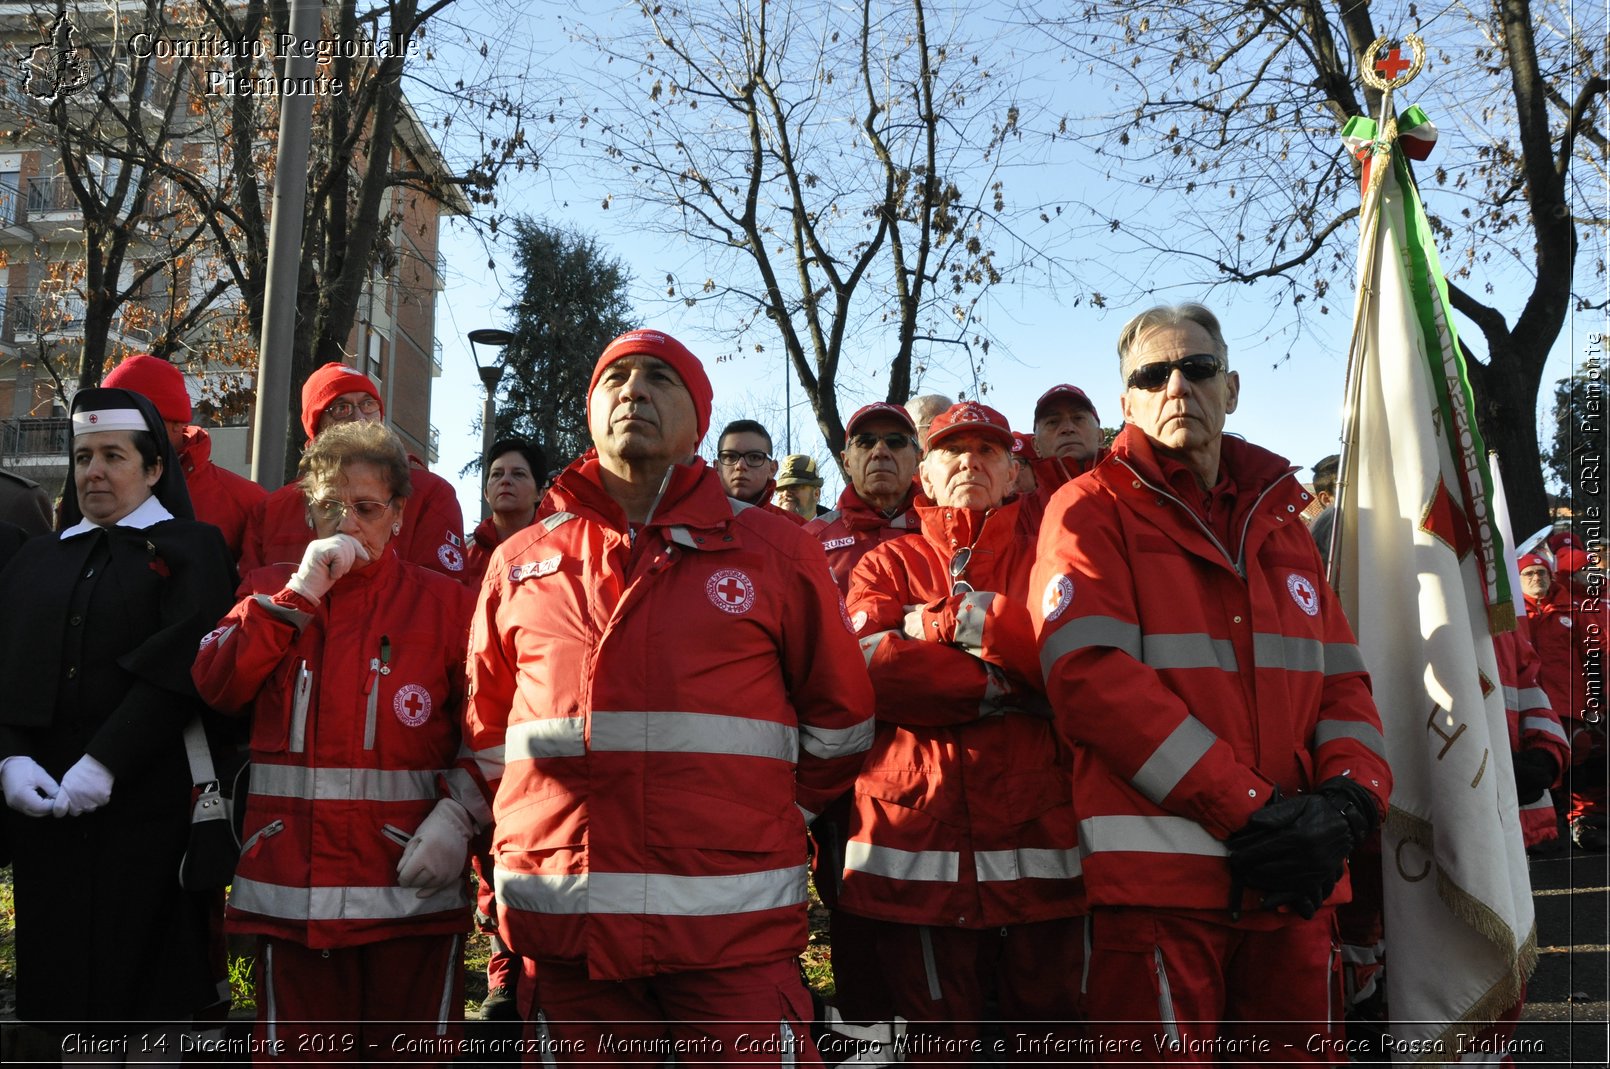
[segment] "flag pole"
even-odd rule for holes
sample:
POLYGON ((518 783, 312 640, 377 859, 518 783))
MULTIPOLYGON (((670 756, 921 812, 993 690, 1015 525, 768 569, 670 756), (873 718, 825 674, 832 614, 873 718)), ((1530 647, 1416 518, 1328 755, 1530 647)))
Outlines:
MULTIPOLYGON (((1393 91, 1410 83, 1424 67, 1425 53, 1423 40, 1413 33, 1402 38, 1414 57, 1409 67, 1397 76, 1384 78, 1376 73, 1378 52, 1389 42, 1386 36, 1376 38, 1360 58, 1360 77, 1367 85, 1383 93, 1374 138, 1367 147, 1368 157, 1364 162, 1366 181, 1360 209, 1361 226, 1359 284, 1348 350, 1348 362, 1344 390, 1343 423, 1336 489, 1336 507, 1339 513, 1350 484, 1349 469, 1357 443, 1358 408, 1363 375, 1363 337, 1374 298, 1380 207, 1387 170, 1393 166, 1392 153, 1397 137, 1397 124, 1392 102, 1393 91)), ((1327 580, 1347 603, 1342 572, 1343 524, 1332 524, 1327 557, 1327 580)), ((1356 619, 1356 613, 1348 612, 1349 619, 1356 619)))

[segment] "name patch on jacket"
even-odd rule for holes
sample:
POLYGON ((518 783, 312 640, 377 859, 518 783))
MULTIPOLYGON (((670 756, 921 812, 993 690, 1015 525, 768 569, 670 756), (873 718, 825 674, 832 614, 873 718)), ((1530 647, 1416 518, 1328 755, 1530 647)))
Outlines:
POLYGON ((509 575, 509 582, 519 582, 526 579, 539 578, 557 572, 562 561, 562 555, 556 555, 541 561, 527 562, 512 566, 509 575))
POLYGON ((853 546, 856 540, 853 536, 844 536, 846 537, 837 538, 824 542, 823 547, 824 551, 853 546))

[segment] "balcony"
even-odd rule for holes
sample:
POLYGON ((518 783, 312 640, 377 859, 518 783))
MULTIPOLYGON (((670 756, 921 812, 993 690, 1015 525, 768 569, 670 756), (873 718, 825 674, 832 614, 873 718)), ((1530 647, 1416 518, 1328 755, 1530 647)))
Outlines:
POLYGON ((82 300, 74 297, 65 300, 53 298, 43 299, 36 296, 13 296, 6 304, 3 323, 0 327, 0 340, 10 343, 30 341, 39 336, 73 335, 83 332, 85 307, 82 300))
POLYGON ((431 378, 439 378, 443 372, 443 346, 440 338, 433 338, 433 344, 431 362, 431 378))
POLYGON ((70 417, 49 417, 41 418, 26 417, 0 421, 0 459, 10 465, 16 462, 59 462, 66 458, 70 433, 70 417))
POLYGON ((438 463, 439 455, 440 431, 433 423, 429 428, 426 460, 428 464, 438 463))
POLYGON ((81 214, 81 205, 65 176, 30 178, 26 184, 26 218, 33 219, 45 216, 66 214, 75 216, 81 214))

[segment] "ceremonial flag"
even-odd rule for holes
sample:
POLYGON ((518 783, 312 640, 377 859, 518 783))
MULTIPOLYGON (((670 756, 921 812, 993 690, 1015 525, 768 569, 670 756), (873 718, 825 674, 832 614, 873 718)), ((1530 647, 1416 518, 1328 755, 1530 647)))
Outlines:
MULTIPOLYGON (((1362 240, 1331 578, 1357 634, 1381 716, 1395 784, 1382 841, 1386 984, 1394 1062, 1459 1061, 1462 1037, 1473 1037, 1518 1000, 1536 957, 1533 909, 1509 751, 1505 711, 1491 634, 1514 623, 1484 456, 1436 249, 1394 123, 1354 118, 1343 135, 1373 157, 1361 215, 1362 240)), ((1429 125, 1416 107, 1402 123, 1424 134, 1429 125)))

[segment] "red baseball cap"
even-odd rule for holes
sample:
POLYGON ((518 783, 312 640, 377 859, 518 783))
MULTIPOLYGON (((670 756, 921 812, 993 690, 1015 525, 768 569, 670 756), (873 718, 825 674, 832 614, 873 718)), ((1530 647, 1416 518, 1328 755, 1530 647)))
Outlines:
POLYGON ((864 406, 856 411, 847 423, 845 430, 847 436, 856 433, 856 428, 865 420, 879 416, 886 416, 895 420, 903 426, 912 434, 916 434, 916 426, 910 414, 904 407, 884 402, 876 402, 864 406))
POLYGON ((1012 431, 1013 441, 1012 451, 1014 455, 1025 462, 1039 459, 1032 435, 1019 431, 1012 431))
POLYGON ((1555 571, 1558 575, 1567 576, 1589 566, 1590 562, 1588 555, 1580 549, 1566 547, 1558 550, 1555 555, 1556 562, 1555 571))
POLYGON ((628 355, 648 355, 661 360, 675 370, 692 397, 695 410, 698 439, 702 440, 708 431, 713 400, 713 389, 699 359, 678 340, 662 332, 649 329, 639 329, 622 334, 608 344, 595 365, 588 386, 588 417, 590 422, 591 394, 603 372, 610 364, 628 355))
POLYGON ((996 441, 1010 452, 1014 443, 1013 433, 1006 418, 997 410, 974 401, 964 401, 956 404, 937 416, 930 425, 928 435, 928 448, 934 448, 947 439, 966 432, 979 433, 996 441))
POLYGON ((1041 416, 1042 409, 1051 402, 1061 399, 1065 399, 1088 410, 1099 421, 1099 416, 1095 407, 1083 390, 1073 385, 1064 383, 1053 386, 1042 395, 1036 403, 1033 418, 1037 422, 1041 416))

